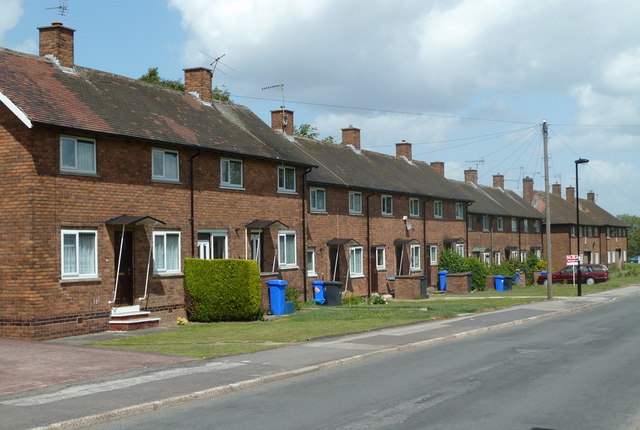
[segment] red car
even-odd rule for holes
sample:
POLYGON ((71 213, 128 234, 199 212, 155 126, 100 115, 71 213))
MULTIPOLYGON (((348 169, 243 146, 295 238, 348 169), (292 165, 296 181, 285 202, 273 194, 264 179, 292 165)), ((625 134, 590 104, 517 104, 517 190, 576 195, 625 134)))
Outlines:
MULTIPOLYGON (((606 282, 609 278, 609 272, 606 266, 598 264, 582 264, 580 268, 582 283, 589 285, 592 285, 597 282, 606 282)), ((552 278, 553 283, 573 283, 578 281, 578 275, 576 272, 577 266, 567 266, 557 272, 554 272, 552 278)), ((541 274, 536 282, 539 284, 547 285, 547 274, 541 274)))

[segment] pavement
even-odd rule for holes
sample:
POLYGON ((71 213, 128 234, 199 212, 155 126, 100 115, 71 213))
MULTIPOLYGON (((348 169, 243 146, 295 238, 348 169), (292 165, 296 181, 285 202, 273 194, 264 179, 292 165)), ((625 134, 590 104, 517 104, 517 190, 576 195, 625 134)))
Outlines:
POLYGON ((640 295, 640 286, 631 286, 580 297, 567 297, 521 305, 496 311, 465 315, 451 319, 419 323, 349 335, 325 338, 270 350, 215 359, 197 359, 140 352, 110 350, 82 345, 87 342, 149 332, 157 329, 132 333, 109 332, 58 339, 42 342, 0 339, 0 429, 72 429, 108 422, 115 419, 145 413, 306 374, 431 344, 487 332, 604 304, 627 297, 640 295))

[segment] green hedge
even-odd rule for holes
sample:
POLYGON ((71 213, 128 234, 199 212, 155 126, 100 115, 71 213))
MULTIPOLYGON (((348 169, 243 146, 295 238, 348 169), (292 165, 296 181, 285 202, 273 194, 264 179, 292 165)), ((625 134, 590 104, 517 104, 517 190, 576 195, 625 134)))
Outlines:
POLYGON ((186 310, 189 320, 202 322, 223 321, 248 321, 261 319, 263 312, 261 308, 261 282, 257 262, 253 260, 241 260, 237 259, 217 260, 185 259, 184 268, 184 279, 186 310))

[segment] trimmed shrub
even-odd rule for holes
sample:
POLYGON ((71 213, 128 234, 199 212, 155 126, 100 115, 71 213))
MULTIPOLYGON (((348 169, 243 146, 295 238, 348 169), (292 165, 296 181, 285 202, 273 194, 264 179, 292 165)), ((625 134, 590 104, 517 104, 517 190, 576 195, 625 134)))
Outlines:
POLYGON ((190 321, 208 322, 217 321, 248 321, 261 319, 263 312, 261 308, 261 296, 262 288, 257 261, 236 259, 218 260, 184 259, 184 278, 185 300, 187 314, 190 321))
POLYGON ((294 287, 290 286, 287 286, 285 292, 285 300, 291 302, 293 302, 294 308, 295 311, 300 310, 301 306, 300 298, 300 294, 298 290, 294 287))
POLYGON ((463 259, 463 272, 471 272, 471 279, 473 288, 477 290, 482 291, 486 288, 486 278, 489 274, 489 269, 483 262, 478 259, 474 257, 468 257, 463 259))
POLYGON ((449 249, 444 249, 441 253, 439 263, 439 271, 447 271, 451 273, 460 273, 465 271, 464 266, 465 268, 464 258, 454 251, 449 249))

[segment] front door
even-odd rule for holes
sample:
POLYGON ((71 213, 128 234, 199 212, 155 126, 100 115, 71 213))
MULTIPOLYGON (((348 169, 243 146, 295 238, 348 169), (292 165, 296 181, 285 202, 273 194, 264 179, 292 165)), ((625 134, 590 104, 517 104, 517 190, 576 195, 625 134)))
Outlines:
POLYGON ((377 247, 371 247, 369 255, 370 255, 370 277, 371 293, 378 293, 379 289, 378 282, 379 282, 378 275, 378 264, 377 257, 378 259, 377 251, 377 247))
POLYGON ((133 235, 131 231, 124 231, 124 240, 122 240, 123 231, 116 231, 114 247, 115 251, 115 269, 118 270, 118 257, 120 256, 119 271, 117 274, 118 278, 117 285, 116 300, 115 304, 120 306, 133 305, 134 299, 133 276, 133 235), (120 253, 121 242, 122 244, 122 252, 120 253))
POLYGON ((331 275, 329 280, 342 282, 343 280, 341 275, 340 246, 329 245, 330 275, 331 275))

